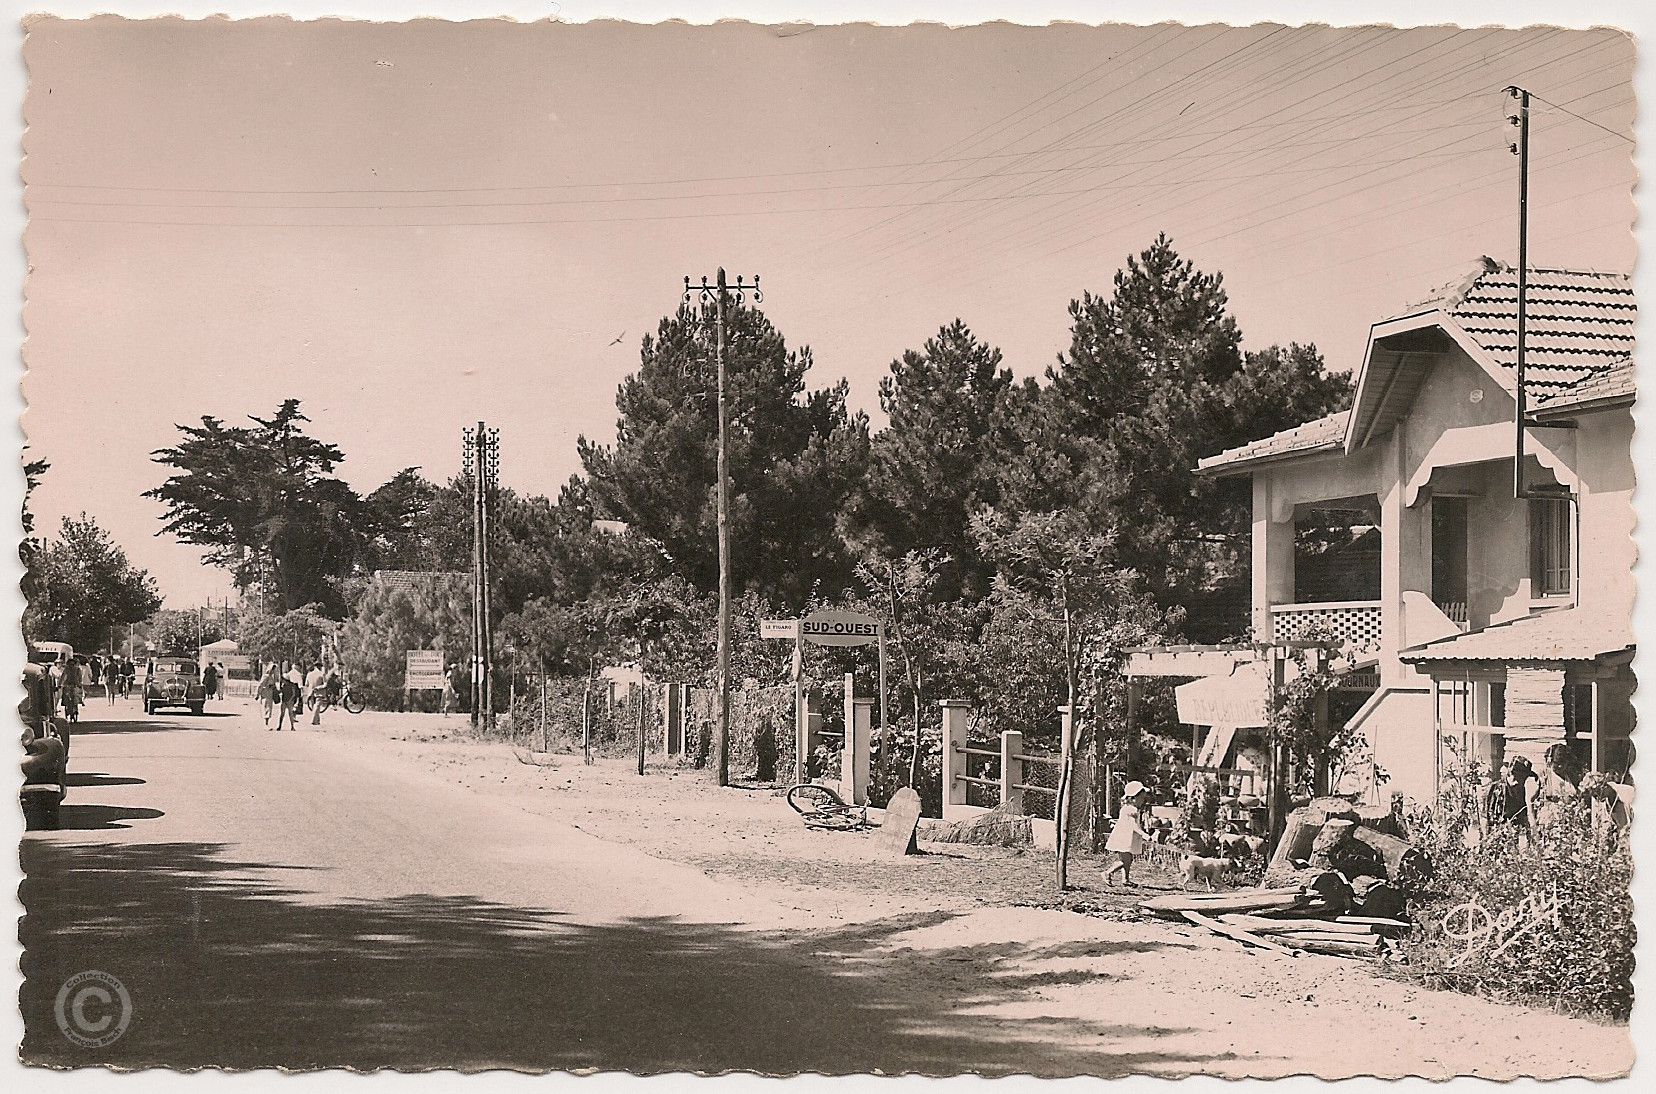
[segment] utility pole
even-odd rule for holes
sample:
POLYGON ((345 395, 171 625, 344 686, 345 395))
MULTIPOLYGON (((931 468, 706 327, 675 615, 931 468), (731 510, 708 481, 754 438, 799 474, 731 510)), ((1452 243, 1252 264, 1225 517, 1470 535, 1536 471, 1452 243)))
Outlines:
POLYGON ((1529 496, 1524 479, 1525 433, 1527 409, 1525 385, 1526 363, 1527 275, 1527 246, 1530 92, 1516 85, 1504 89, 1519 101, 1519 115, 1511 121, 1519 127, 1519 141, 1508 148, 1519 157, 1519 216, 1517 274, 1515 433, 1513 478, 1515 499, 1523 499, 1529 496))
POLYGON ((752 291, 755 303, 763 302, 758 275, 749 286, 739 276, 734 286, 727 286, 725 270, 721 267, 717 272, 715 285, 710 286, 703 275, 699 290, 692 288, 689 276, 685 277, 684 303, 688 304, 696 291, 700 311, 704 314, 709 304, 714 308, 716 326, 717 410, 717 523, 719 582, 719 614, 717 630, 717 661, 718 719, 714 744, 718 786, 729 785, 730 655, 731 592, 729 553, 728 453, 725 348, 725 312, 732 288, 737 306, 745 303, 745 293, 752 291))
POLYGON ((464 473, 471 478, 473 489, 473 615, 472 698, 471 721, 474 731, 481 725, 486 732, 494 728, 492 676, 492 643, 489 542, 489 519, 498 479, 499 459, 499 430, 488 427, 480 420, 475 429, 465 428, 464 473))

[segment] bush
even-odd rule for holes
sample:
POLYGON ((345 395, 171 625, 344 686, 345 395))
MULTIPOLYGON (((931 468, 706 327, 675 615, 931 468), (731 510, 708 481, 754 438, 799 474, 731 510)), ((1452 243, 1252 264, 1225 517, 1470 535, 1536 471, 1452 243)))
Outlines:
POLYGON ((1632 1006, 1635 932, 1631 894, 1632 854, 1624 833, 1611 828, 1584 797, 1561 804, 1549 819, 1527 834, 1510 826, 1496 826, 1480 837, 1459 823, 1438 831, 1428 822, 1416 823, 1415 842, 1431 855, 1437 868, 1426 889, 1409 902, 1417 927, 1405 944, 1404 976, 1433 987, 1446 987, 1510 1001, 1541 1002, 1569 1011, 1626 1019, 1632 1006))
MULTIPOLYGON (((880 763, 877 752, 870 766, 869 804, 883 808, 898 789, 909 785, 910 767, 915 745, 914 721, 911 715, 894 720, 884 763, 880 763)), ((942 762, 941 727, 928 727, 922 731, 920 739, 920 765, 915 789, 921 800, 922 816, 942 817, 942 762)))

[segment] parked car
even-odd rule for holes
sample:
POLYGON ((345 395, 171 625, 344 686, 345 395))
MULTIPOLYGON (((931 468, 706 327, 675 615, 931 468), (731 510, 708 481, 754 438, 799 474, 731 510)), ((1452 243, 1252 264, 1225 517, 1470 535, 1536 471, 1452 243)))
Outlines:
POLYGON ((151 714, 164 707, 187 707, 193 714, 202 714, 205 704, 206 692, 201 679, 199 665, 192 659, 185 657, 156 658, 152 669, 147 676, 144 695, 145 713, 151 714))
POLYGON ((23 675, 24 697, 19 705, 25 754, 21 763, 23 782, 19 793, 27 830, 58 828, 61 804, 67 793, 66 775, 69 746, 69 733, 66 725, 52 717, 54 685, 47 667, 37 663, 26 664, 23 675))

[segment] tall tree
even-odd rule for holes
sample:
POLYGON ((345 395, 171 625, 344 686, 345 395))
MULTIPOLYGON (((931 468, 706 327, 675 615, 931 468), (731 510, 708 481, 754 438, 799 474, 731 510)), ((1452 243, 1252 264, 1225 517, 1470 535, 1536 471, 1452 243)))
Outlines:
POLYGON ((80 649, 98 649, 112 643, 111 628, 140 622, 155 612, 162 602, 152 578, 143 570, 132 567, 123 549, 93 520, 83 513, 77 518, 64 517, 56 540, 32 547, 26 554, 25 592, 28 600, 22 628, 32 639, 64 641, 80 649))
MULTIPOLYGON (((813 361, 809 349, 791 350, 763 313, 750 306, 727 311, 725 351, 730 452, 732 565, 736 589, 751 587, 797 608, 816 586, 843 589, 851 579, 851 559, 838 529, 839 513, 868 466, 867 417, 847 410, 847 384, 806 392, 805 379, 813 361)), ((660 546, 673 568, 703 590, 717 587, 716 512, 717 415, 715 356, 710 322, 683 306, 643 340, 639 371, 625 379, 617 393, 617 442, 612 448, 580 438, 579 449, 595 504, 660 546)))
POLYGON ((1163 235, 1117 273, 1110 298, 1085 294, 1069 308, 1073 322, 1070 348, 1048 373, 1052 383, 1043 393, 1050 440, 1040 447, 1061 453, 1073 472, 1070 478, 1047 478, 1048 505, 1121 517, 1117 550, 1122 565, 1137 570, 1161 603, 1192 608, 1195 627, 1208 626, 1199 608, 1222 591, 1244 582, 1249 502, 1238 486, 1191 474, 1199 458, 1340 408, 1349 399, 1349 378, 1329 374, 1314 347, 1296 346, 1243 353, 1241 331, 1229 313, 1221 276, 1199 272, 1163 235))
POLYGON ((854 516, 873 557, 895 559, 917 549, 942 551, 938 561, 950 564, 938 575, 946 593, 970 587, 985 593, 988 571, 978 558, 968 528, 970 514, 979 506, 998 501, 996 433, 1013 380, 1010 370, 1001 367, 1001 351, 978 340, 962 320, 957 319, 926 341, 920 351, 906 350, 880 382, 879 397, 890 424, 872 438, 869 473, 854 516))
POLYGON ((345 611, 341 580, 369 559, 377 520, 360 497, 332 473, 345 456, 338 447, 306 435, 301 428, 308 421, 296 399, 287 399, 269 419, 251 417, 252 427, 229 427, 216 417, 204 416, 200 426, 178 426, 184 437, 175 447, 155 451, 152 458, 177 472, 145 495, 159 500, 168 508, 163 529, 186 543, 207 548, 208 562, 229 569, 238 588, 263 590, 274 607, 287 611, 315 602, 324 613, 337 618, 345 611))

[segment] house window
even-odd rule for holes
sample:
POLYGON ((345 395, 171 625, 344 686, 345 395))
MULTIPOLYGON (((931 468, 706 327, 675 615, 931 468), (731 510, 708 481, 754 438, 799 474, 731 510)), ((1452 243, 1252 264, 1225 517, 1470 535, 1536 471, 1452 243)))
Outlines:
POLYGON ((1552 596, 1567 595, 1571 588, 1572 563, 1571 502, 1568 498, 1530 499, 1529 519, 1532 593, 1536 596, 1552 596))

